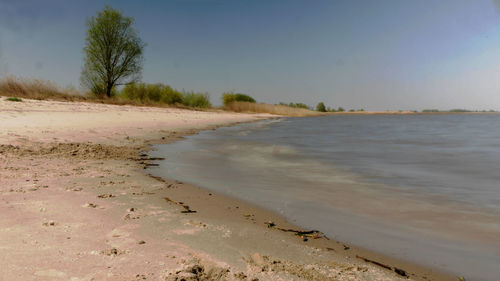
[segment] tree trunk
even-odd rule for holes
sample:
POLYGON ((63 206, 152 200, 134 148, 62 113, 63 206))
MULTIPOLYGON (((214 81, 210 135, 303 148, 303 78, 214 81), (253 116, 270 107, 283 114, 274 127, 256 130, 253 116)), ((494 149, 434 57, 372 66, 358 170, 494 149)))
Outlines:
POLYGON ((106 91, 106 95, 109 99, 111 96, 111 94, 113 86, 112 84, 107 84, 106 91))

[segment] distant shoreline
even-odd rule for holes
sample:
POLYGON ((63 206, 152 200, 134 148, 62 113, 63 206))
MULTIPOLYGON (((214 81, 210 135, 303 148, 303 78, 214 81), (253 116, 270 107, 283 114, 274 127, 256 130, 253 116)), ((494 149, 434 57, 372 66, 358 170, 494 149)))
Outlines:
POLYGON ((358 111, 356 112, 328 112, 323 114, 328 115, 385 115, 435 115, 458 114, 469 114, 474 115, 481 114, 500 114, 500 112, 494 111, 496 112, 478 112, 474 111, 462 112, 442 111, 436 112, 424 112, 402 111, 358 111))

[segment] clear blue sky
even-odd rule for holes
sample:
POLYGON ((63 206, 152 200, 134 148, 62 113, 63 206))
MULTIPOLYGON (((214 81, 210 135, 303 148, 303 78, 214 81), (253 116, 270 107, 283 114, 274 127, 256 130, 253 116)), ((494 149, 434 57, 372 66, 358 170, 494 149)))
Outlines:
POLYGON ((259 101, 273 103, 284 101, 302 102, 313 105, 322 100, 328 105, 369 109, 374 110, 439 108, 500 109, 500 3, 490 0, 395 0, 295 1, 249 0, 97 1, 34 0, 26 1, 0 0, 0 75, 11 74, 52 80, 63 86, 70 85, 79 86, 79 77, 82 64, 86 17, 94 15, 107 4, 134 18, 141 37, 146 43, 143 81, 168 83, 175 88, 209 92, 216 104, 223 91, 234 90, 252 95, 259 101))

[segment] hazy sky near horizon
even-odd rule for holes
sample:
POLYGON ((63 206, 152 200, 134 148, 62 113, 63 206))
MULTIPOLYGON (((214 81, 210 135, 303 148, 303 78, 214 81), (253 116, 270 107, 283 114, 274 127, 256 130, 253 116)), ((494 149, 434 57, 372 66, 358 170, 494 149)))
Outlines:
POLYGON ((214 103, 220 103, 219 98, 222 91, 233 90, 253 95, 258 101, 272 103, 283 102, 301 102, 311 105, 323 100, 327 105, 374 110, 439 108, 500 109, 500 1, 484 0, 410 0, 346 1, 246 0, 98 1, 33 0, 23 1, 0 0, 0 75, 15 75, 52 80, 63 86, 71 85, 78 86, 83 57, 86 18, 94 15, 107 4, 135 18, 139 34, 146 44, 143 77, 144 82, 164 82, 175 88, 209 92, 214 103))

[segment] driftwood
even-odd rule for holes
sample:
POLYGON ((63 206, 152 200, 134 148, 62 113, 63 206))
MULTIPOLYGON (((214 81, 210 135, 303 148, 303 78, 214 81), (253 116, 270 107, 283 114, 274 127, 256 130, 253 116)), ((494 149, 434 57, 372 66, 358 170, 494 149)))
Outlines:
POLYGON ((384 268, 392 271, 392 270, 399 275, 405 277, 409 276, 408 275, 405 270, 387 265, 361 256, 356 255, 356 257, 366 262, 368 262, 384 268))
POLYGON ((166 158, 156 157, 140 157, 142 158, 137 158, 134 160, 138 161, 139 164, 144 165, 143 168, 146 169, 149 167, 153 167, 160 166, 159 164, 155 163, 151 163, 148 161, 163 160, 166 158))
POLYGON ((151 175, 152 174, 148 174, 148 176, 158 181, 163 183, 167 183, 167 181, 160 177, 151 175))
POLYGON ((185 209, 180 213, 197 213, 197 211, 193 210, 191 210, 189 206, 184 204, 183 202, 176 201, 171 199, 167 197, 164 198, 165 201, 173 203, 183 207, 185 209))
POLYGON ((324 238, 328 240, 329 240, 323 233, 317 230, 313 230, 307 231, 291 229, 287 229, 276 227, 276 223, 270 221, 264 223, 270 228, 274 228, 284 232, 292 232, 296 235, 300 237, 305 241, 306 241, 310 238, 315 239, 324 238))
POLYGON ((165 158, 161 157, 147 157, 143 158, 139 158, 138 161, 150 161, 161 160, 165 160, 165 158))

